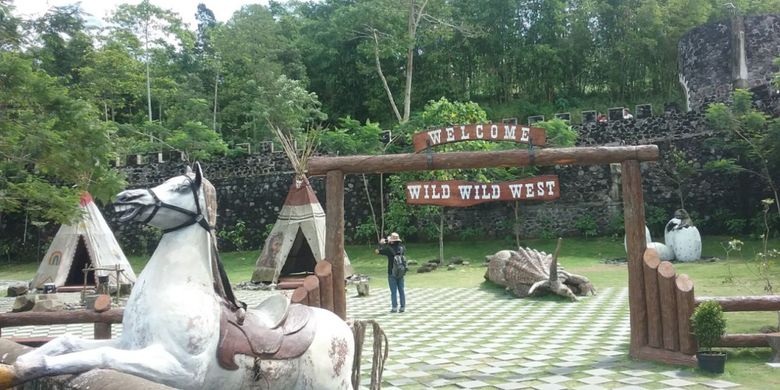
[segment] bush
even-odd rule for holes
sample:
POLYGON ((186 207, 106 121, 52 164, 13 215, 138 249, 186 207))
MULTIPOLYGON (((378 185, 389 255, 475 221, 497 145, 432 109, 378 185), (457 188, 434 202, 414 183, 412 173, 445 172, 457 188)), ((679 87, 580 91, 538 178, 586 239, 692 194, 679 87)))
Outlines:
POLYGON ((691 318, 691 324, 700 350, 711 351, 712 347, 718 342, 725 333, 726 323, 721 306, 717 301, 705 301, 696 308, 691 318))

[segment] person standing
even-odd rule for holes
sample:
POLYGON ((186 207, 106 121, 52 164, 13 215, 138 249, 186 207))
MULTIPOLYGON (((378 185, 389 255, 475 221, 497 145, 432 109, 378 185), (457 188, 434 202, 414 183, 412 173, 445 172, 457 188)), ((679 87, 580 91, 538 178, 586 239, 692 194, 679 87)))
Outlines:
POLYGON ((404 276, 397 277, 393 275, 393 266, 395 255, 405 255, 405 248, 401 243, 402 241, 398 233, 392 232, 386 239, 382 238, 379 242, 380 246, 374 253, 384 255, 388 258, 387 266, 388 280, 391 296, 391 313, 401 312, 402 314, 405 310, 404 276), (400 309, 398 305, 400 299, 400 309))

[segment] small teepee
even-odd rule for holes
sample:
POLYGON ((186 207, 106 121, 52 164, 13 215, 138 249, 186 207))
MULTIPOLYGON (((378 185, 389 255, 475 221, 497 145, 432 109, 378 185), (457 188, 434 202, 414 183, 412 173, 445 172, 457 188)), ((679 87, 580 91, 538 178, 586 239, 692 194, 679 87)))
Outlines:
POLYGON ((80 199, 80 206, 82 210, 82 216, 72 224, 66 224, 61 226, 40 265, 31 286, 36 289, 41 289, 45 283, 54 283, 56 287, 67 286, 80 286, 85 284, 83 268, 102 268, 87 273, 86 285, 97 285, 97 276, 108 276, 110 285, 117 286, 117 275, 116 268, 121 269, 119 284, 133 284, 136 280, 136 276, 103 216, 95 204, 90 194, 85 192, 80 199))
MULTIPOLYGON (((300 157, 296 152, 292 141, 280 131, 275 129, 292 164, 296 174, 278 218, 264 245, 256 264, 252 279, 253 283, 277 283, 280 276, 313 273, 316 263, 325 260, 326 219, 324 211, 305 175, 308 160, 313 153, 316 140, 311 134, 307 137, 306 143, 300 157)), ((353 272, 348 258, 345 252, 344 256, 345 276, 351 276, 353 272)))

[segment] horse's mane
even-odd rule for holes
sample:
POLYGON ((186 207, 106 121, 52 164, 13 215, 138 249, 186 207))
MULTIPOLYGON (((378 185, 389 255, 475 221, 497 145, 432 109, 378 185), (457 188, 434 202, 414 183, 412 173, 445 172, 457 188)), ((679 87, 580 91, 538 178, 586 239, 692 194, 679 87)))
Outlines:
POLYGON ((209 180, 202 178, 201 185, 201 190, 204 196, 205 202, 205 210, 207 221, 212 228, 209 233, 211 236, 213 259, 214 259, 212 264, 214 277, 215 291, 222 297, 232 304, 237 308, 247 306, 242 302, 237 300, 232 290, 231 285, 220 259, 217 244, 216 226, 218 205, 217 204, 217 195, 215 187, 209 180))
MULTIPOLYGON (((213 228, 216 226, 217 218, 217 203, 216 190, 212 183, 206 179, 202 177, 202 189, 205 200, 206 214, 207 220, 210 226, 213 228)), ((211 233, 214 239, 214 242, 216 246, 216 237, 215 232, 213 229, 211 233)))

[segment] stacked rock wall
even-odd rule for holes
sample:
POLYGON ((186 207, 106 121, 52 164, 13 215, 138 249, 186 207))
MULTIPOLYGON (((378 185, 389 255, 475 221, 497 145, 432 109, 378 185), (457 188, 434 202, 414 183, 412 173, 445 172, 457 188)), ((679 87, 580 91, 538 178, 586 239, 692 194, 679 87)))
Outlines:
POLYGON ((722 102, 727 101, 739 75, 738 71, 740 54, 738 44, 740 40, 744 40, 744 52, 747 77, 743 86, 759 94, 765 94, 762 99, 770 99, 772 74, 778 70, 772 61, 780 55, 780 15, 759 15, 740 17, 730 20, 716 22, 696 27, 684 35, 678 43, 678 68, 680 81, 688 99, 688 110, 698 110, 704 108, 707 104, 715 101, 722 102), (739 29, 744 28, 742 39, 739 29))

